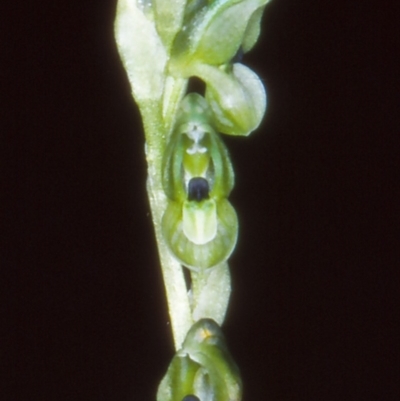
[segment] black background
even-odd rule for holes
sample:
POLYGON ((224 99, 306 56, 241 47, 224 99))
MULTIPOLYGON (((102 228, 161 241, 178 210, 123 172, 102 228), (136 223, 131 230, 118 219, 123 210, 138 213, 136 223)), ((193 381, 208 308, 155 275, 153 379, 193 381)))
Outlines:
MULTIPOLYGON (((399 399, 399 342, 393 338, 399 308, 394 296, 399 287, 396 256, 398 209, 396 200, 398 159, 396 143, 397 70, 391 60, 396 57, 394 28, 389 21, 398 11, 383 3, 303 1, 275 0, 266 8, 260 42, 242 61, 258 73, 265 83, 270 103, 262 127, 248 138, 226 138, 236 170, 236 186, 231 198, 241 218, 240 240, 231 261, 233 295, 224 329, 232 352, 241 369, 245 386, 244 401, 259 401, 399 399)), ((98 401, 155 400, 156 388, 172 357, 173 347, 145 188, 144 140, 139 115, 113 41, 114 2, 86 1, 52 1, 10 2, 1 27, 1 199, 1 374, 6 386, 0 390, 1 400, 98 401)))

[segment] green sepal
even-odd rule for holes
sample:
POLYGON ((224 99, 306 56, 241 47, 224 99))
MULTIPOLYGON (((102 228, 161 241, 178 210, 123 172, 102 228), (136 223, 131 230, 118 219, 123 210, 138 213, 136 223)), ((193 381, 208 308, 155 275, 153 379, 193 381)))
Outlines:
POLYGON ((181 349, 177 353, 173 359, 159 387, 157 397, 157 401, 181 401, 187 395, 191 394, 195 395, 202 401, 240 401, 242 396, 242 384, 239 371, 227 348, 224 336, 218 324, 210 319, 202 319, 194 324, 189 331, 181 349))
POLYGON ((204 98, 200 95, 196 93, 188 93, 182 101, 180 107, 179 111, 176 118, 176 122, 175 126, 179 128, 180 133, 186 132, 188 124, 194 123, 198 125, 204 125, 209 126, 212 120, 212 112, 208 104, 204 98))
POLYGON ((266 107, 266 95, 264 87, 259 77, 252 70, 240 63, 235 63, 232 67, 228 66, 219 68, 203 64, 197 66, 194 72, 197 76, 201 77, 207 84, 205 97, 213 111, 215 124, 217 130, 226 134, 247 136, 259 126, 265 113, 266 107))

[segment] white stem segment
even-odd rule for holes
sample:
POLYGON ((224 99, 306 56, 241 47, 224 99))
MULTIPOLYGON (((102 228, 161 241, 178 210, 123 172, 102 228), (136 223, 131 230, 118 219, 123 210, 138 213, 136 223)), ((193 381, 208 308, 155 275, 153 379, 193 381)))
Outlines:
POLYGON ((224 321, 230 297, 231 289, 231 281, 229 267, 227 262, 225 262, 212 268, 195 272, 191 271, 193 297, 192 306, 192 315, 195 322, 205 318, 210 318, 212 319, 221 326, 224 321))

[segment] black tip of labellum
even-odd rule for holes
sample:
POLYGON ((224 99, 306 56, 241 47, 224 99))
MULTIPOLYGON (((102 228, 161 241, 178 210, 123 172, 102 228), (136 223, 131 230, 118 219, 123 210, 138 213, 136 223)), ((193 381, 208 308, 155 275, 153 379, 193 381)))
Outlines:
POLYGON ((205 82, 200 79, 196 77, 190 77, 188 81, 187 93, 197 93, 203 96, 204 96, 206 87, 205 82))
POLYGON ((201 177, 195 177, 190 180, 188 186, 188 200, 190 201, 194 201, 199 202, 205 199, 209 199, 209 186, 208 182, 205 178, 201 177))
POLYGON ((200 400, 197 396, 193 395, 187 395, 181 400, 184 401, 200 401, 200 400))

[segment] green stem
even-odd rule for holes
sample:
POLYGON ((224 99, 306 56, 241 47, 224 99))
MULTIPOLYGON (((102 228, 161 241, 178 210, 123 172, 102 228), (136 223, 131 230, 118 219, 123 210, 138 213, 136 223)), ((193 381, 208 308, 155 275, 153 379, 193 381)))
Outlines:
POLYGON ((165 131, 161 110, 160 101, 147 101, 140 104, 140 108, 142 115, 146 138, 146 155, 148 166, 148 177, 147 188, 152 216, 157 241, 167 300, 175 347, 177 350, 180 349, 184 339, 193 322, 192 319, 187 290, 181 265, 174 259, 168 249, 162 234, 161 225, 162 216, 167 204, 167 200, 162 185, 161 175, 163 154, 166 146, 165 131))

